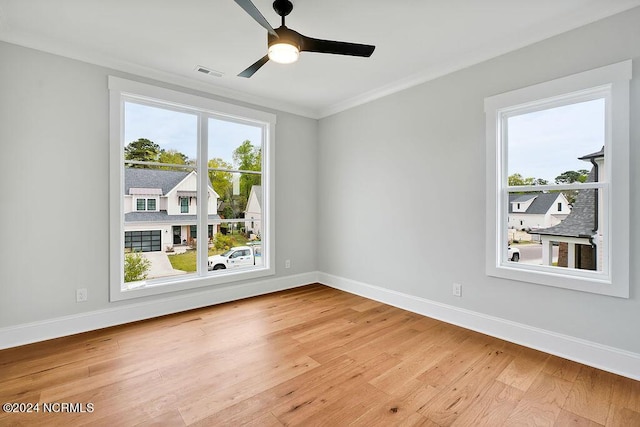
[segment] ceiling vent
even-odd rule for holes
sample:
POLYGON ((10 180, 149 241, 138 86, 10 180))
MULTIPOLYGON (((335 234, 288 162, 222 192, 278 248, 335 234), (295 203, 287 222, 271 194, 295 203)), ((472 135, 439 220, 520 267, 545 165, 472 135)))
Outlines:
POLYGON ((200 65, 197 65, 194 69, 194 70, 204 74, 209 75, 215 77, 222 77, 224 73, 214 70, 208 68, 200 65))

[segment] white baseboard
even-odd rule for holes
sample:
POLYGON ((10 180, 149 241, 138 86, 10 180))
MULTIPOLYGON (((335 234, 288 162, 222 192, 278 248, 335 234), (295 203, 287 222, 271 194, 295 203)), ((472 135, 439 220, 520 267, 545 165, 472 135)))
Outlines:
POLYGON ((79 333, 241 299, 298 287, 317 282, 338 289, 472 330, 630 378, 640 381, 640 354, 635 353, 495 317, 391 290, 319 272, 312 272, 302 274, 258 281, 246 284, 229 286, 105 309, 8 327, 0 328, 0 349, 13 347, 79 333))
POLYGON ((355 294, 406 310, 528 347, 640 381, 640 354, 635 353, 538 328, 464 309, 379 287, 319 272, 318 281, 324 285, 355 294))
POLYGON ((0 328, 0 349, 13 347, 108 327, 194 309, 255 296, 298 287, 317 282, 317 273, 312 272, 303 274, 267 279, 239 285, 235 284, 224 287, 218 287, 204 291, 172 296, 154 300, 122 305, 115 307, 8 327, 0 328))

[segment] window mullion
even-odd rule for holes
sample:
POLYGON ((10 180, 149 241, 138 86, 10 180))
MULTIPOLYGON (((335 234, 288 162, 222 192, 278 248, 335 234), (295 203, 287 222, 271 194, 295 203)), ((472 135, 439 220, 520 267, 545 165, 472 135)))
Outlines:
POLYGON ((207 274, 208 236, 208 172, 207 168, 208 150, 207 142, 208 140, 208 121, 203 113, 198 113, 198 147, 197 151, 198 175, 197 202, 197 224, 198 228, 197 249, 197 269, 198 275, 203 276, 207 274))

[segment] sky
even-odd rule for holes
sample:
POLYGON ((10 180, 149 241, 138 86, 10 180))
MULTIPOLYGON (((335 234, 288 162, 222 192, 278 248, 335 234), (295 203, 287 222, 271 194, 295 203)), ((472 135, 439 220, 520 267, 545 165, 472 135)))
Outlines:
POLYGON ((566 171, 583 169, 590 170, 591 164, 577 158, 598 151, 604 146, 604 128, 605 106, 604 99, 594 100, 525 114, 508 118, 508 174, 520 173, 524 177, 542 178, 553 184, 556 176, 566 171))
MULTIPOLYGON (((197 119, 196 115, 147 106, 129 102, 125 102, 125 129, 124 142, 125 146, 131 142, 141 138, 146 138, 156 143, 165 150, 174 149, 185 154, 191 159, 196 159, 197 150, 197 119)), ((209 123, 209 158, 218 157, 233 165, 232 153, 243 141, 248 140, 255 146, 259 146, 261 142, 262 129, 258 127, 210 118, 209 123)))

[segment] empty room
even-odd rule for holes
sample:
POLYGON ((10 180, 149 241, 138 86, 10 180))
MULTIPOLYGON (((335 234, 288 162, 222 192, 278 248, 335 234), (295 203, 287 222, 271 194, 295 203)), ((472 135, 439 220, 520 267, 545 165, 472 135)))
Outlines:
POLYGON ((0 425, 325 426, 640 426, 640 228, 636 219, 640 213, 640 0, 426 1, 193 0, 189 1, 0 0, 0 187, 3 242, 0 255, 0 425))

